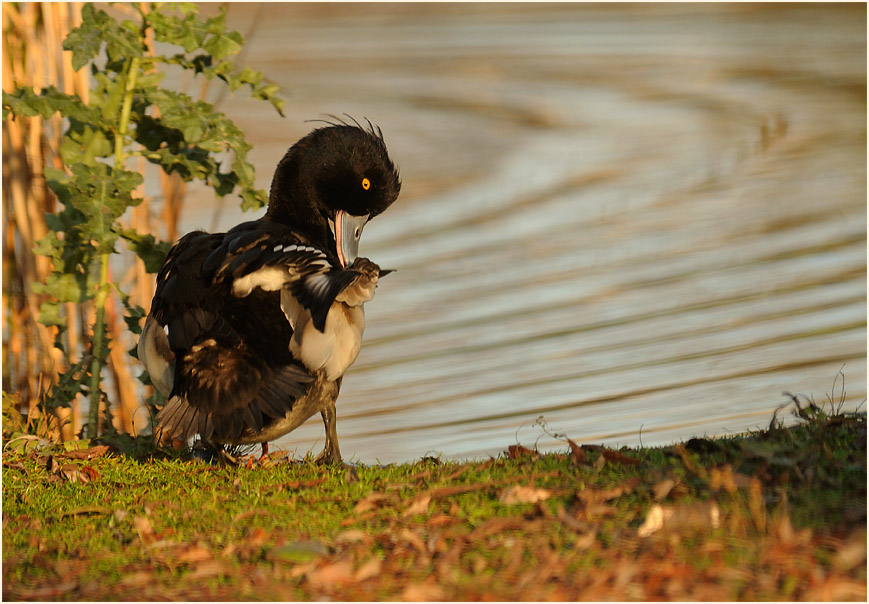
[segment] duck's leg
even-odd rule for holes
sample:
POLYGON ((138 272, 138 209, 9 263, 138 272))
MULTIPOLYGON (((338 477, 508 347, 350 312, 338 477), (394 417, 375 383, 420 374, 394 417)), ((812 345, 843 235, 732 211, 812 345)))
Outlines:
POLYGON ((261 459, 268 457, 269 453, 269 444, 268 442, 264 442, 262 443, 261 444, 262 453, 261 455, 261 459))
POLYGON ((321 411, 325 429, 325 444, 323 452, 315 459, 316 463, 321 464, 336 464, 341 462, 341 456, 339 448, 337 433, 337 415, 334 400, 321 411))

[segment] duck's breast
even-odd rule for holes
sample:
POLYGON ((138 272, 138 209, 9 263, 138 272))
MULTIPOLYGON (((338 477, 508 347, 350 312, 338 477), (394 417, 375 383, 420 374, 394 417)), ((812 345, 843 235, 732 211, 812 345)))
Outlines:
POLYGON ((333 381, 341 377, 356 359, 359 353, 365 325, 364 311, 362 305, 350 306, 342 302, 334 302, 329 309, 322 332, 315 327, 309 313, 288 293, 283 293, 281 305, 294 331, 290 344, 290 350, 294 357, 300 360, 311 372, 324 371, 327 379, 333 381))

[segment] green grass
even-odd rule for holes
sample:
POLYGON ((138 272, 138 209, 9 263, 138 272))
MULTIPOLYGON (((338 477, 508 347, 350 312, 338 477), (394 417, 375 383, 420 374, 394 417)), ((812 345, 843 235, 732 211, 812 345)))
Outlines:
POLYGON ((866 413, 828 416, 816 408, 803 411, 801 424, 727 439, 689 441, 672 447, 614 451, 597 447, 569 449, 565 453, 541 455, 516 447, 495 459, 463 463, 428 460, 393 466, 320 467, 306 461, 252 467, 216 466, 143 448, 125 455, 116 451, 81 460, 61 448, 3 454, 3 597, 8 600, 139 600, 446 599, 451 600, 866 599, 866 413), (656 506, 669 515, 662 527, 642 535, 656 506))

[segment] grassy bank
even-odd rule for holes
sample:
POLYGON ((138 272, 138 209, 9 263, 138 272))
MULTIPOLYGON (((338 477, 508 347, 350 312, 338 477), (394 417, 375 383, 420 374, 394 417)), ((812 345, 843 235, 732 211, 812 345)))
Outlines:
POLYGON ((690 441, 664 448, 614 450, 565 442, 565 453, 541 455, 515 444, 496 459, 461 464, 428 458, 413 464, 381 467, 324 467, 280 458, 264 465, 218 466, 142 449, 130 451, 124 441, 73 451, 56 448, 3 454, 3 595, 5 600, 189 600, 398 599, 451 600, 866 599, 866 414, 828 416, 816 409, 807 409, 800 424, 734 438, 690 441))

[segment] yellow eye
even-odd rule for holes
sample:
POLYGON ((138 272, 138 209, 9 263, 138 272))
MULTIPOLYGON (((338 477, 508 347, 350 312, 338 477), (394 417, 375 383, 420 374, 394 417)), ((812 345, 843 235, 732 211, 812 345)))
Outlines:
POLYGON ((362 180, 362 188, 366 191, 370 189, 371 184, 369 180, 370 179, 364 178, 362 180))

